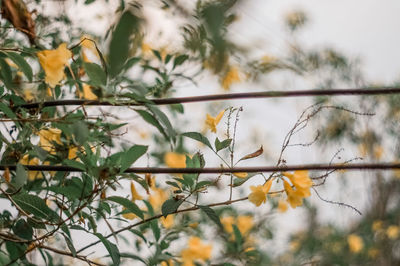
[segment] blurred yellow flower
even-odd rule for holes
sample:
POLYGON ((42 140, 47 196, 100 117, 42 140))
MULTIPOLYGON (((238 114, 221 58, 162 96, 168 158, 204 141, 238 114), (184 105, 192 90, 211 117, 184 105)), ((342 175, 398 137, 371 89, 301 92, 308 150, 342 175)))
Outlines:
POLYGON ((238 82, 242 81, 241 80, 239 76, 239 72, 237 67, 233 67, 232 65, 226 73, 224 77, 222 79, 222 84, 223 89, 228 90, 229 90, 232 84, 238 82))
POLYGON ((384 150, 382 146, 378 145, 376 146, 374 146, 374 150, 373 153, 375 158, 379 160, 380 158, 381 160, 383 153, 384 155, 384 150))
POLYGON ((154 191, 152 192, 148 199, 149 203, 150 203, 155 211, 156 211, 160 210, 163 203, 168 199, 169 193, 163 190, 162 188, 155 187, 151 189, 154 191))
POLYGON ((386 236, 387 234, 388 238, 393 240, 398 238, 400 233, 400 231, 399 227, 395 225, 392 225, 388 227, 386 231, 386 236))
POLYGON ((350 234, 347 239, 347 240, 349 247, 350 251, 353 253, 359 253, 363 248, 364 244, 362 238, 357 235, 353 234, 350 234))
POLYGON ((45 82, 52 88, 59 84, 64 77, 64 69, 67 64, 69 59, 71 59, 72 55, 71 51, 67 49, 66 43, 61 43, 57 49, 51 50, 44 50, 36 53, 38 57, 41 65, 45 72, 46 77, 45 78, 45 82))
POLYGON ((74 146, 76 147, 70 147, 68 151, 68 158, 69 160, 73 160, 77 159, 77 157, 78 147, 74 146))
POLYGON ((237 226, 242 235, 246 235, 252 228, 254 224, 253 217, 251 216, 248 215, 244 216, 239 216, 237 219, 237 226))
POLYGON ((248 174, 247 172, 235 172, 237 173, 233 173, 233 175, 239 178, 245 178, 249 175, 248 174))
POLYGON ((368 257, 372 258, 373 259, 377 258, 377 257, 379 254, 379 249, 375 248, 370 248, 368 251, 368 257))
POLYGON ((283 213, 287 211, 288 210, 288 206, 287 202, 283 200, 279 200, 278 205, 278 211, 281 213, 283 213))
POLYGON ((29 89, 27 88, 23 90, 23 98, 28 102, 29 102, 35 99, 35 97, 33 93, 32 89, 29 89))
POLYGON ((92 61, 88 59, 87 54, 86 52, 89 51, 94 55, 98 57, 99 57, 95 44, 92 40, 91 42, 91 37, 89 36, 82 36, 81 39, 81 45, 83 49, 81 50, 82 54, 83 61, 86 62, 90 62, 92 61))
POLYGON ((383 224, 384 223, 380 220, 377 220, 373 222, 372 227, 373 231, 377 231, 381 229, 383 224))
POLYGON ((263 185, 253 186, 252 186, 249 188, 253 191, 252 192, 248 197, 249 201, 256 205, 256 206, 260 206, 262 203, 266 203, 267 198, 267 194, 269 191, 271 187, 272 183, 272 179, 271 179, 263 185))
POLYGON ((206 129, 210 129, 212 132, 216 133, 216 126, 218 125, 224 114, 225 110, 223 110, 215 117, 210 116, 212 115, 206 114, 206 118, 205 125, 206 129))
POLYGON ((55 148, 54 143, 60 144, 61 146, 61 135, 62 131, 60 129, 54 128, 49 128, 47 129, 43 129, 38 132, 38 134, 40 138, 39 142, 39 146, 43 149, 51 153, 51 154, 55 154, 56 152, 55 148))
POLYGON ((83 84, 82 86, 83 92, 81 92, 78 88, 76 91, 78 97, 82 99, 91 100, 97 100, 98 98, 96 94, 94 94, 92 90, 90 85, 86 84, 83 84))
POLYGON ((161 217, 160 221, 164 228, 168 229, 173 227, 174 223, 174 215, 171 214, 166 217, 161 217))
POLYGON ((221 218, 221 222, 224 228, 224 229, 227 233, 231 233, 233 232, 233 228, 232 226, 234 223, 234 219, 235 221, 234 217, 230 216, 225 217, 221 218))
MULTIPOLYGON (((130 183, 131 197, 131 201, 134 202, 136 201, 134 200, 142 200, 143 198, 137 191, 133 182, 130 183)), ((138 217, 133 213, 125 213, 121 215, 126 219, 132 220, 138 217)), ((124 209, 125 211, 125 208, 124 209)))
POLYGON ((211 257, 212 247, 212 245, 207 245, 202 243, 200 238, 196 237, 191 237, 189 240, 188 244, 188 248, 185 249, 181 251, 181 259, 182 257, 183 266, 195 266, 194 262, 198 260, 203 262, 207 260, 211 257))
POLYGON ((168 152, 164 154, 164 162, 168 167, 175 168, 185 168, 186 166, 186 156, 183 154, 181 154, 173 152, 168 152))
MULTIPOLYGON (((27 154, 25 154, 19 161, 20 164, 25 165, 39 165, 39 159, 35 157, 36 158, 33 158, 29 159, 29 155, 27 154)), ((28 171, 28 178, 30 181, 34 181, 36 179, 43 178, 43 174, 39 171, 28 171)))
POLYGON ((162 261, 160 265, 163 266, 171 266, 175 265, 172 259, 167 260, 169 261, 162 261))

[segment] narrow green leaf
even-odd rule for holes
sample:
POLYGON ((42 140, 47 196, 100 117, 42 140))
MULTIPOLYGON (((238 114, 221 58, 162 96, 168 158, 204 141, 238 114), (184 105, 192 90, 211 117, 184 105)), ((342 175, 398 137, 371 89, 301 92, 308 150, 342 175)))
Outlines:
POLYGON ((178 66, 184 63, 189 57, 188 55, 180 55, 178 56, 174 59, 173 68, 174 69, 178 66))
POLYGON ((160 122, 164 125, 167 131, 167 133, 170 139, 174 140, 176 136, 176 133, 171 124, 168 117, 157 107, 153 105, 146 104, 146 106, 152 113, 157 119, 160 122))
POLYGON ((137 205, 130 200, 122 197, 116 196, 110 196, 112 197, 108 197, 106 200, 112 201, 121 205, 124 207, 129 211, 133 213, 142 219, 144 218, 143 212, 140 209, 137 205))
POLYGON ((138 256, 133 254, 127 253, 122 253, 119 255, 123 258, 129 258, 134 260, 144 262, 142 263, 147 264, 147 262, 145 260, 138 256))
POLYGON ((222 225, 219 217, 213 209, 207 206, 199 206, 200 209, 215 223, 222 229, 223 227, 222 225))
POLYGON ((64 161, 63 159, 63 164, 67 166, 73 167, 79 169, 83 171, 86 171, 86 166, 83 164, 77 161, 65 159, 64 161))
POLYGON ((133 58, 129 58, 126 62, 123 68, 126 70, 130 69, 133 66, 141 60, 141 58, 139 57, 131 57, 133 58))
POLYGON ((116 266, 120 264, 120 253, 117 246, 109 241, 102 235, 98 233, 94 234, 98 237, 105 247, 109 253, 114 265, 116 266))
POLYGON ((90 84, 94 86, 105 86, 107 82, 107 78, 106 74, 102 68, 102 67, 97 64, 93 63, 89 63, 85 62, 83 65, 85 71, 89 77, 90 79, 90 84))
POLYGON ((62 233, 62 234, 64 238, 68 248, 71 252, 74 258, 75 256, 76 258, 76 250, 73 244, 72 239, 65 234, 62 233))
POLYGON ((24 74, 31 83, 33 75, 33 74, 31 66, 27 63, 25 59, 20 54, 13 52, 6 52, 7 56, 15 63, 24 74))
POLYGON ((124 65, 129 53, 129 49, 131 42, 130 38, 133 33, 138 29, 139 25, 139 18, 137 17, 129 11, 125 11, 122 15, 113 33, 109 49, 109 61, 110 69, 109 69, 111 77, 114 77, 119 74, 121 70, 124 65))
POLYGON ((17 190, 23 186, 26 182, 28 178, 28 174, 25 168, 19 163, 18 163, 16 167, 16 176, 14 185, 17 190))
POLYGON ((241 246, 243 242, 242 234, 241 233, 237 226, 234 223, 232 226, 235 237, 235 241, 238 247, 238 250, 242 249, 241 248, 241 246))
POLYGON ((183 202, 183 200, 176 200, 173 198, 166 200, 163 204, 161 208, 162 212, 162 215, 165 217, 167 217, 167 215, 175 212, 183 202))
POLYGON ((168 140, 170 139, 164 129, 158 121, 154 116, 154 115, 144 110, 142 110, 136 109, 135 111, 147 122, 157 128, 164 137, 168 140))
POLYGON ((213 149, 210 142, 209 141, 205 136, 198 132, 185 132, 187 133, 183 133, 180 135, 191 138, 200 142, 204 144, 209 147, 209 148, 213 150, 213 149))
POLYGON ((147 152, 148 146, 138 145, 134 145, 134 146, 129 149, 129 150, 125 152, 125 154, 122 158, 121 164, 120 173, 122 173, 127 169, 138 159, 147 152))
POLYGON ((32 214, 38 218, 53 220, 58 217, 58 215, 46 205, 45 201, 39 197, 38 196, 24 193, 20 193, 12 197, 14 201, 21 209, 30 214, 32 214))
POLYGON ((1 111, 9 118, 16 118, 16 117, 15 113, 5 104, 6 103, 0 102, 0 111, 1 111))
POLYGON ((10 67, 6 62, 4 59, 0 58, 0 70, 1 80, 9 90, 12 90, 14 86, 13 87, 12 74, 10 67))

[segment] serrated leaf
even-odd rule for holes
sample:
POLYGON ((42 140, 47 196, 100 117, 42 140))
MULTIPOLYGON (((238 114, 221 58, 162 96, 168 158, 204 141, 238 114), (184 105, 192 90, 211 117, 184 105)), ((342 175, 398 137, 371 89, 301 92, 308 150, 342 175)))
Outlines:
POLYGON ((121 164, 120 173, 122 173, 127 169, 138 159, 147 152, 148 146, 138 145, 134 145, 134 146, 129 149, 129 150, 124 153, 126 154, 122 157, 121 164))
POLYGON ((112 196, 105 199, 111 201, 112 201, 121 205, 127 209, 129 211, 133 213, 142 219, 144 218, 143 212, 140 209, 137 205, 130 200, 122 197, 116 196, 112 196))
POLYGON ((45 201, 39 197, 34 195, 24 193, 20 193, 12 197, 14 201, 21 209, 30 214, 32 214, 38 218, 46 219, 51 220, 55 220, 55 218, 58 218, 58 215, 46 205, 45 201))
POLYGON ((166 200, 163 204, 161 208, 162 214, 165 217, 167 217, 167 215, 175 212, 183 202, 183 200, 176 200, 173 198, 166 200))
POLYGON ((94 86, 105 86, 107 82, 107 78, 106 74, 102 68, 102 67, 97 64, 93 63, 84 62, 83 65, 85 71, 89 77, 90 79, 90 84, 94 86))
POLYGON ((213 209, 207 206, 199 206, 200 209, 215 223, 222 229, 223 227, 222 225, 219 217, 213 209))
POLYGON ((185 132, 187 133, 183 133, 180 135, 191 138, 200 142, 204 144, 209 147, 209 148, 213 150, 213 149, 209 141, 205 136, 198 132, 185 132))
POLYGON ((110 255, 111 258, 113 262, 113 265, 119 265, 120 263, 120 253, 117 246, 109 241, 102 235, 98 233, 94 234, 98 237, 105 247, 110 255))
POLYGON ((137 17, 129 11, 125 11, 122 15, 113 33, 110 44, 109 51, 109 63, 110 67, 109 71, 112 78, 119 74, 129 54, 129 50, 131 42, 130 39, 132 34, 138 29, 139 25, 139 18, 137 17))
POLYGON ((226 139, 221 142, 220 142, 218 138, 216 138, 215 141, 215 147, 217 152, 228 147, 228 145, 229 147, 232 141, 232 139, 226 139))

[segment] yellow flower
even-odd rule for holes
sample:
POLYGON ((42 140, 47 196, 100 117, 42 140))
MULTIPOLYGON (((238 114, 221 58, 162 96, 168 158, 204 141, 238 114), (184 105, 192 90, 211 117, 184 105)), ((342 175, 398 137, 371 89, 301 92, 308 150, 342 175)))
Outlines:
POLYGON ((54 128, 49 128, 47 129, 43 129, 38 132, 39 138, 40 136, 39 146, 43 149, 51 153, 51 154, 55 154, 56 152, 55 148, 53 143, 62 144, 61 141, 61 135, 62 131, 60 129, 54 128))
POLYGON ((378 145, 379 146, 374 146, 374 149, 373 153, 375 158, 379 160, 380 158, 381 160, 383 153, 384 155, 384 150, 382 146, 378 145))
POLYGON ((32 89, 24 89, 23 92, 23 96, 25 100, 29 102, 35 99, 35 97, 33 93, 32 89))
POLYGON ((300 245, 299 241, 294 241, 296 240, 292 241, 289 243, 290 249, 292 252, 296 252, 300 247, 300 245))
POLYGON ((186 156, 183 154, 181 154, 173 152, 168 152, 164 154, 164 162, 168 167, 175 168, 185 168, 186 166, 186 156))
POLYGON ((239 178, 245 178, 249 175, 248 174, 247 172, 235 172, 237 173, 233 173, 233 175, 239 178))
MULTIPOLYGON (((26 154, 20 159, 19 163, 23 165, 39 165, 39 159, 37 158, 33 158, 29 159, 29 155, 27 154, 26 154)), ((28 178, 30 181, 34 181, 36 179, 43 178, 43 174, 39 171, 28 171, 28 178)))
POLYGON ((250 231, 254 224, 253 218, 254 217, 246 215, 248 216, 239 216, 237 219, 237 226, 242 235, 245 235, 250 231))
POLYGON ((165 227, 163 228, 169 229, 173 227, 174 223, 174 215, 171 214, 166 217, 161 217, 161 224, 165 227))
POLYGON ((173 266, 174 264, 173 260, 171 259, 167 260, 169 261, 163 261, 161 262, 161 266, 173 266))
POLYGON ((294 208, 295 208, 302 205, 303 203, 303 196, 301 192, 293 190, 293 189, 289 183, 285 180, 284 181, 284 188, 286 192, 287 196, 287 200, 293 209, 294 208))
POLYGON ((310 190, 310 188, 313 184, 312 180, 310 179, 308 174, 308 170, 297 170, 299 171, 294 171, 294 173, 293 174, 285 172, 281 174, 285 176, 289 178, 289 179, 295 187, 298 192, 304 197, 308 197, 311 195, 310 190))
POLYGON ((194 261, 198 260, 200 261, 204 261, 208 260, 211 256, 212 249, 212 245, 207 245, 202 243, 200 238, 196 237, 191 237, 188 244, 188 248, 185 249, 181 251, 181 255, 183 263, 183 266, 194 266, 194 261))
POLYGON ((44 50, 37 53, 38 58, 40 63, 46 74, 45 81, 49 86, 53 88, 60 83, 60 82, 64 77, 64 69, 72 55, 71 51, 67 49, 67 45, 65 43, 61 43, 57 49, 53 50, 44 50))
POLYGON ((86 52, 89 51, 93 54, 99 57, 96 47, 93 41, 90 40, 88 40, 92 38, 89 36, 82 36, 81 39, 81 45, 83 49, 81 50, 82 54, 83 61, 86 62, 91 62, 88 58, 86 52))
POLYGON ((222 110, 215 118, 208 114, 206 114, 206 119, 205 124, 206 128, 211 130, 212 132, 216 133, 216 127, 222 118, 224 114, 225 110, 222 110))
POLYGON ((222 86, 225 90, 229 90, 232 84, 238 82, 242 81, 241 80, 239 76, 239 72, 237 67, 230 67, 226 74, 225 75, 222 79, 222 86))
POLYGON ((138 193, 133 182, 131 182, 130 187, 132 199, 133 203, 136 200, 141 200, 144 198, 139 194, 138 193))
POLYGON ((83 92, 81 92, 78 88, 76 91, 78 97, 82 99, 91 100, 96 100, 98 99, 97 95, 94 94, 92 90, 90 85, 86 84, 83 84, 82 86, 83 92))
MULTIPOLYGON (((141 195, 139 194, 138 193, 133 182, 130 183, 131 197, 131 201, 134 202, 136 200, 141 200, 143 199, 141 195)), ((126 219, 132 220, 138 217, 133 213, 125 213, 121 215, 126 219)), ((124 209, 125 211, 125 208, 124 209)))
POLYGON ((392 225, 388 227, 386 231, 386 236, 387 234, 388 238, 393 240, 398 238, 400 233, 400 230, 398 226, 392 225))
POLYGON ((368 257, 372 258, 373 259, 377 258, 377 257, 379 254, 379 249, 375 248, 372 248, 368 250, 368 257))
POLYGON ((262 203, 266 203, 267 198, 267 194, 269 191, 271 187, 272 183, 272 179, 271 179, 263 185, 253 186, 252 186, 249 188, 253 191, 252 192, 248 197, 249 201, 256 205, 256 206, 260 206, 262 203))
POLYGON ((76 147, 70 147, 68 151, 68 158, 69 160, 73 160, 77 159, 77 157, 78 147, 74 146, 76 147))
POLYGON ((358 253, 362 250, 364 245, 363 242, 362 238, 354 234, 350 234, 347 239, 347 240, 349 247, 349 248, 352 253, 358 253))
POLYGON ((151 55, 153 54, 152 49, 152 48, 148 43, 142 42, 141 49, 144 55, 151 55))
POLYGON ((377 231, 381 229, 383 224, 384 223, 380 220, 377 220, 373 222, 372 227, 373 231, 377 231))
POLYGON ((162 205, 168 198, 168 193, 162 189, 160 188, 155 187, 151 189, 155 192, 149 196, 148 200, 151 205, 155 211, 156 211, 160 210, 162 205))
POLYGON ((233 232, 233 228, 232 226, 234 223, 234 217, 230 216, 226 217, 221 218, 221 222, 224 228, 224 229, 227 233, 231 233, 233 232))
POLYGON ((283 213, 287 211, 288 207, 288 205, 286 201, 280 200, 279 199, 278 206, 278 211, 281 213, 283 213))

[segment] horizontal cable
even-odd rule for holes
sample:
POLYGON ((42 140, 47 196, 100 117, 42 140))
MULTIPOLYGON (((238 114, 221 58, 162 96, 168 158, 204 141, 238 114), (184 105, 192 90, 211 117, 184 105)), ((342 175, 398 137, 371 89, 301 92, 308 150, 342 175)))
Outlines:
MULTIPOLYGON (((394 94, 400 93, 400 87, 391 87, 371 88, 367 87, 366 88, 344 89, 304 90, 280 91, 270 91, 256 92, 240 93, 218 94, 198 96, 155 99, 149 99, 154 105, 165 105, 183 103, 229 100, 240 99, 267 98, 290 97, 317 96, 329 96, 352 95, 371 95, 394 94)), ((58 100, 24 104, 20 105, 16 105, 13 107, 20 107, 29 109, 32 108, 73 105, 112 106, 140 106, 146 104, 150 102, 121 101, 116 103, 114 102, 90 100, 73 99, 67 100, 58 100)))
MULTIPOLYGON (((383 170, 400 169, 400 163, 359 163, 355 164, 308 164, 298 165, 276 166, 245 167, 223 168, 214 167, 206 168, 174 168, 152 167, 135 167, 129 168, 123 173, 139 173, 162 174, 186 174, 194 173, 217 174, 227 173, 246 172, 250 173, 267 172, 276 172, 300 170, 374 170, 383 170)), ((44 165, 24 165, 28 170, 39 171, 54 171, 77 172, 84 172, 84 170, 68 166, 44 165)), ((10 170, 15 170, 17 165, 0 165, 0 170, 4 170, 7 168, 10 170)))

